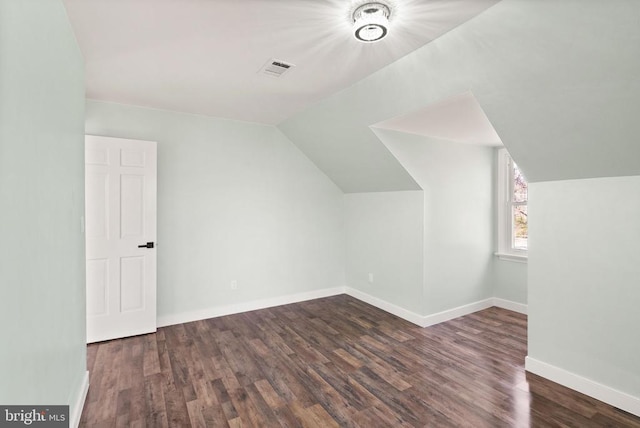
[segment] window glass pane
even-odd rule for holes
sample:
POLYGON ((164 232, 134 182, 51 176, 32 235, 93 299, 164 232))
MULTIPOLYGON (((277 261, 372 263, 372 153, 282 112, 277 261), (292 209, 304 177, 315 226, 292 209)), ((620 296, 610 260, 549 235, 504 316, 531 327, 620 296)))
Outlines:
POLYGON ((527 250, 528 231, 527 214, 527 205, 514 205, 512 213, 512 226, 513 248, 520 250, 527 250))
POLYGON ((514 172, 513 195, 513 202, 526 202, 528 197, 528 188, 526 180, 519 169, 515 163, 513 165, 514 172))

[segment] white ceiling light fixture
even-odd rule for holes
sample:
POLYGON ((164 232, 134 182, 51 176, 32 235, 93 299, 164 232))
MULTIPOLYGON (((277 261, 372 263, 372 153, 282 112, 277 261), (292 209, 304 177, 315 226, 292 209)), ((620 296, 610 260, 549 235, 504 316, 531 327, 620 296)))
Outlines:
POLYGON ((391 11, 389 7, 383 3, 377 2, 366 3, 356 8, 353 14, 353 30, 355 38, 361 42, 370 43, 378 41, 385 37, 388 33, 389 19, 391 11))

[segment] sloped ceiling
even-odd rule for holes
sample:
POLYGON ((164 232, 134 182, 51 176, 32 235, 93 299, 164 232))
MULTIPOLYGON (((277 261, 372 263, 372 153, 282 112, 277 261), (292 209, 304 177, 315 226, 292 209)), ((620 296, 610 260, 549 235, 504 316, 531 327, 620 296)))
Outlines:
POLYGON ((434 103, 412 112, 379 122, 373 125, 372 128, 397 131, 427 137, 469 144, 488 146, 502 146, 501 140, 472 93, 468 91, 434 103))
POLYGON ((280 124, 280 129, 346 192, 412 190, 418 187, 368 127, 373 124, 422 109, 440 100, 471 91, 503 142, 531 182, 609 176, 640 175, 640 2, 633 0, 566 0, 560 1, 504 0, 477 17, 372 75, 280 124))
POLYGON ((275 124, 391 63, 452 29, 495 4, 499 0, 384 0, 392 5, 391 21, 394 26, 385 40, 375 44, 364 44, 355 40, 352 33, 352 11, 365 0, 63 0, 85 59, 87 95, 90 99, 157 108, 267 124, 275 124), (279 79, 258 72, 270 58, 292 63, 296 66, 279 79))

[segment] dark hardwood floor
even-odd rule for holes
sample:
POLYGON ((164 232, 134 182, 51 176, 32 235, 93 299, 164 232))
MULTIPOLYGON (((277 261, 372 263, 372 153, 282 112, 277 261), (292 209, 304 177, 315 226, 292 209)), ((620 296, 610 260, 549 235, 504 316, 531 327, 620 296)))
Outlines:
POLYGON ((157 333, 90 345, 88 351, 90 387, 81 422, 86 427, 366 427, 639 427, 639 418, 524 371, 526 349, 526 316, 498 308, 492 308, 423 329, 346 295, 322 299, 162 328, 157 333))

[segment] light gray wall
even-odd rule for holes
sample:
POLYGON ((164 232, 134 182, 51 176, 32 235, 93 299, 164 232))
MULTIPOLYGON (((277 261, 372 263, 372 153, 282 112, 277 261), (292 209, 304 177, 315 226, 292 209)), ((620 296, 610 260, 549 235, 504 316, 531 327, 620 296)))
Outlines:
POLYGON ((178 315, 192 311, 344 285, 344 237, 342 192, 275 127, 115 104, 87 101, 86 132, 90 134, 158 141, 158 316, 178 315), (229 283, 237 279, 239 289, 231 290, 229 283))
POLYGON ((84 82, 82 58, 61 2, 56 0, 2 1, 0 5, 0 291, 0 404, 73 404, 78 398, 86 368, 84 262, 84 238, 81 232, 81 218, 84 208, 83 146, 84 142, 84 82))
POLYGON ((640 252, 637 247, 640 240, 640 176, 591 179, 538 183, 531 184, 529 209, 531 214, 529 268, 529 356, 557 367, 634 396, 640 398, 640 337, 638 331, 640 320, 638 305, 640 301, 640 252))
POLYGON ((494 297, 527 305, 527 297, 528 285, 527 281, 528 267, 528 263, 504 260, 495 257, 493 269, 493 289, 492 293, 494 297))
POLYGON ((403 191, 401 192, 378 192, 349 194, 345 195, 346 263, 346 282, 348 286, 418 314, 422 314, 424 309, 423 280, 424 195, 422 191, 403 191), (369 282, 369 273, 373 274, 373 283, 369 282))
POLYGON ((389 130, 375 129, 376 134, 422 188, 424 193, 424 245, 423 255, 424 277, 424 315, 432 314, 492 297, 493 285, 493 252, 494 196, 493 182, 494 152, 492 148, 433 139, 389 130))

